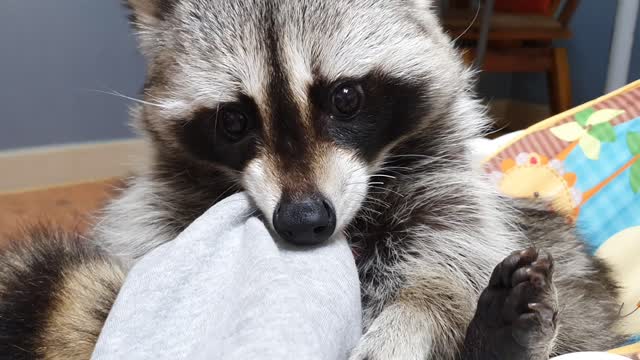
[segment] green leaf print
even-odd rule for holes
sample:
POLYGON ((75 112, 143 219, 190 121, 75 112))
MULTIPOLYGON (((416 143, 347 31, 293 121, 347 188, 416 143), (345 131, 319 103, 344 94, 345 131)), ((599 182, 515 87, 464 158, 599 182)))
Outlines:
POLYGON ((629 132, 627 135, 627 144, 631 153, 631 154, 635 156, 640 155, 640 132, 629 132))
POLYGON ((630 172, 630 181, 632 189, 635 194, 640 193, 640 162, 637 162, 631 167, 630 172))
POLYGON ((594 137, 603 142, 613 142, 616 140, 616 136, 615 131, 613 127, 610 123, 602 123, 592 127, 592 129, 588 132, 594 137))
POLYGON ((593 108, 589 108, 580 112, 575 115, 576 122, 578 122, 582 127, 586 127, 587 126, 587 122, 589 118, 595 111, 593 108))

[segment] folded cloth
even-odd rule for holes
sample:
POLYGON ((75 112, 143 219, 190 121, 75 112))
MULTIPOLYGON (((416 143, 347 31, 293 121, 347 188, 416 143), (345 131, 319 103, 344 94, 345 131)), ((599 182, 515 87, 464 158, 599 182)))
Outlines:
POLYGON ((358 275, 350 248, 344 238, 337 238, 319 247, 300 249, 277 243, 263 223, 257 219, 246 195, 238 194, 220 202, 198 219, 176 239, 155 249, 136 263, 130 272, 101 333, 92 357, 97 360, 118 359, 311 359, 344 360, 361 335, 361 308, 358 275))

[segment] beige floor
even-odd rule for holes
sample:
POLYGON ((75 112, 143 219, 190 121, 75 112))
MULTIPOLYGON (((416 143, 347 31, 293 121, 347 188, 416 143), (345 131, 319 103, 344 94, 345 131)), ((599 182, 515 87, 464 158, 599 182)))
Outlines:
POLYGON ((122 185, 120 181, 114 179, 108 180, 76 184, 26 192, 0 194, 0 241, 4 241, 19 232, 22 227, 41 222, 49 222, 70 230, 84 231, 91 222, 91 214, 100 208, 106 200, 117 192, 117 187, 122 185))

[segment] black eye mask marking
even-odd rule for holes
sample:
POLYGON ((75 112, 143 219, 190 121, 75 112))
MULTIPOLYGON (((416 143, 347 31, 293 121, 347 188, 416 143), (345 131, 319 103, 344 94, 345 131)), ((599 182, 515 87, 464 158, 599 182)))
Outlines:
MULTIPOLYGON (((316 133, 339 146, 357 150, 365 160, 370 161, 387 145, 396 139, 411 132, 427 114, 430 107, 426 87, 417 83, 391 77, 376 71, 359 79, 344 79, 331 83, 322 79, 317 80, 309 90, 309 100, 313 108, 312 119, 316 133)), ((257 143, 264 140, 261 131, 262 120, 258 113, 256 104, 247 96, 243 96, 238 102, 231 104, 223 104, 218 109, 202 109, 196 112, 192 118, 176 127, 180 141, 189 152, 198 159, 225 165, 241 171, 251 158, 255 156, 257 143)), ((305 139, 302 128, 290 128, 284 114, 275 113, 273 121, 277 126, 272 129, 278 134, 270 134, 272 139, 279 139, 286 144, 288 139, 305 139)), ((299 161, 305 162, 303 150, 294 153, 304 158, 299 161)), ((290 153, 286 151, 275 152, 281 155, 290 153)))
POLYGON ((310 98, 314 106, 314 121, 319 130, 324 130, 325 134, 338 145, 358 150, 361 155, 367 160, 371 160, 388 144, 399 137, 408 133, 416 127, 429 110, 429 100, 425 86, 385 75, 377 70, 359 79, 344 79, 331 84, 322 79, 316 81, 309 90, 310 98), (347 122, 339 116, 335 116, 336 111, 341 112, 345 111, 336 110, 335 91, 341 89, 346 84, 351 88, 349 96, 340 95, 339 106, 348 110, 357 107, 357 112, 349 117, 347 122), (357 92, 357 99, 353 92, 357 92))
POLYGON ((240 171, 254 155, 260 125, 259 116, 254 102, 249 97, 242 97, 239 102, 231 104, 224 104, 216 108, 211 109, 205 108, 198 111, 185 123, 181 123, 175 127, 180 141, 187 150, 195 157, 199 159, 224 165, 240 171))

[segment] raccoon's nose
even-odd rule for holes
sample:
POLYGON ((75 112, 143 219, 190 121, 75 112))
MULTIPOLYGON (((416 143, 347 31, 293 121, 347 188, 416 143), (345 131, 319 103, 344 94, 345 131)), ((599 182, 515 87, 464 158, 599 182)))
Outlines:
POLYGON ((274 227, 278 234, 287 242, 297 245, 314 245, 319 244, 327 240, 334 232, 336 225, 336 214, 331 202, 319 194, 317 194, 298 200, 281 200, 274 213, 273 220, 274 227))

